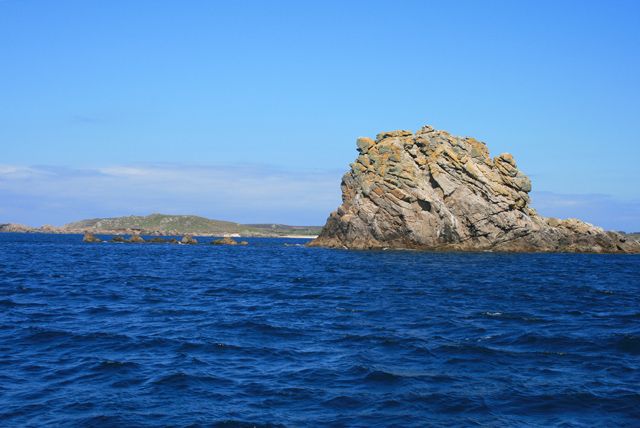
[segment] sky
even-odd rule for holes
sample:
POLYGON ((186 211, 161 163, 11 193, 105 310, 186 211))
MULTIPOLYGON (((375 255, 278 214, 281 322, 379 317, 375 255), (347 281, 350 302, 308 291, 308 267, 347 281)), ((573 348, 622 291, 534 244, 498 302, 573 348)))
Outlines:
POLYGON ((340 203, 340 178, 356 156, 355 138, 393 129, 417 130, 425 124, 486 142, 493 155, 509 151, 533 182, 532 204, 543 215, 580 218, 610 229, 640 232, 640 138, 640 1, 316 1, 132 1, 0 0, 0 222, 58 225, 83 218, 153 213, 196 214, 218 219, 255 223, 321 224, 340 203))

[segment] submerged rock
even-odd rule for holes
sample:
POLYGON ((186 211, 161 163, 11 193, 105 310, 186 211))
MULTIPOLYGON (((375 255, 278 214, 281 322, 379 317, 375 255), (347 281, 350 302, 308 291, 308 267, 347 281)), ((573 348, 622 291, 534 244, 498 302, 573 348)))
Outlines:
POLYGON ((83 236, 83 242, 88 243, 98 243, 102 242, 102 240, 91 233, 89 232, 85 232, 83 236))
POLYGON ((248 245, 248 241, 242 241, 239 243, 230 237, 224 237, 221 239, 215 240, 210 243, 213 245, 248 245))
POLYGON ((124 243, 128 241, 122 236, 114 236, 111 240, 111 242, 118 243, 124 243))
POLYGON ((190 235, 184 235, 180 242, 180 243, 184 244, 193 245, 198 243, 198 241, 190 235))
POLYGON ((165 243, 168 242, 164 239, 160 237, 154 237, 148 242, 155 243, 165 243))
POLYGON ((640 244, 617 234, 575 219, 563 220, 543 218, 530 205, 531 180, 519 170, 513 157, 505 153, 491 159, 487 145, 472 138, 461 138, 426 126, 414 134, 407 130, 379 133, 375 140, 359 137, 356 143, 359 155, 341 182, 343 204, 330 215, 320 235, 308 245, 341 248, 364 249, 386 248, 471 251, 562 252, 640 252, 640 244))

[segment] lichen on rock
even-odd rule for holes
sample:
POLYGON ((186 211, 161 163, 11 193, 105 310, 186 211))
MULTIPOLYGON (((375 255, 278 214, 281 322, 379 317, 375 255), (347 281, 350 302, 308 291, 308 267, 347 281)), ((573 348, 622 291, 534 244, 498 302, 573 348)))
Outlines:
POLYGON ((390 248, 463 251, 576 252, 616 253, 640 252, 640 244, 617 233, 609 232, 575 219, 563 220, 542 218, 530 205, 531 180, 518 169, 514 157, 507 153, 491 158, 486 144, 471 138, 463 138, 426 126, 414 133, 404 130, 379 133, 375 140, 365 137, 357 138, 358 157, 341 181, 343 204, 330 215, 321 233, 310 245, 339 248, 366 249, 390 248))

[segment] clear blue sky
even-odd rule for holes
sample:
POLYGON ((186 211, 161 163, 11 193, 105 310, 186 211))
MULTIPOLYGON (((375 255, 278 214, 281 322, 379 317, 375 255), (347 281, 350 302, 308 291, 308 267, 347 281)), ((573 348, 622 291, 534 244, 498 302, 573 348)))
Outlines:
POLYGON ((543 214, 581 217, 610 228, 640 230, 640 139, 640 1, 483 1, 455 2, 401 1, 116 1, 0 0, 0 222, 61 223, 88 216, 140 214, 156 211, 192 213, 241 221, 321 224, 339 202, 339 179, 355 156, 355 137, 392 129, 416 129, 427 123, 458 135, 470 135, 486 142, 493 154, 510 151, 534 183, 534 204, 543 214))

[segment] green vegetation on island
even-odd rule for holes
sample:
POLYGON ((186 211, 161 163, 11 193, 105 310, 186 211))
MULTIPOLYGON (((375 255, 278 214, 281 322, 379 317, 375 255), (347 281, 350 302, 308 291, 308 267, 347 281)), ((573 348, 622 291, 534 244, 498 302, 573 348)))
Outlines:
POLYGON ((280 224, 243 224, 227 221, 215 220, 193 215, 169 215, 156 213, 146 216, 129 216, 109 218, 96 218, 82 220, 70 223, 60 227, 46 226, 35 228, 12 224, 0 225, 0 231, 11 232, 75 233, 114 234, 132 234, 174 236, 187 234, 198 236, 218 236, 233 235, 255 237, 301 236, 317 236, 321 230, 321 226, 292 226, 280 224))

